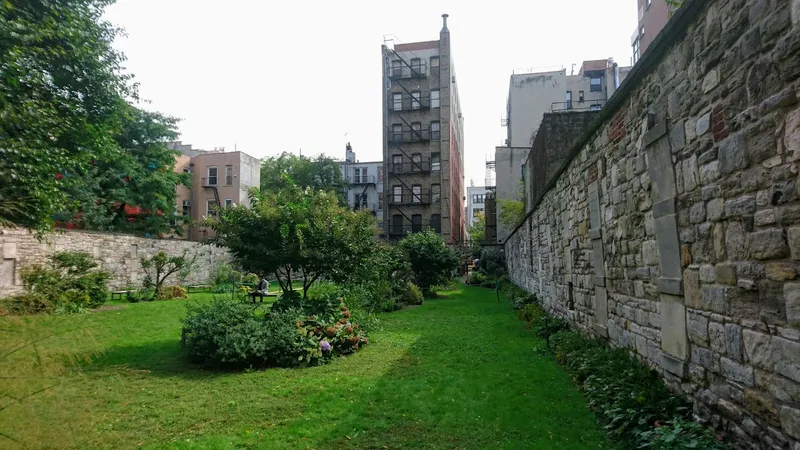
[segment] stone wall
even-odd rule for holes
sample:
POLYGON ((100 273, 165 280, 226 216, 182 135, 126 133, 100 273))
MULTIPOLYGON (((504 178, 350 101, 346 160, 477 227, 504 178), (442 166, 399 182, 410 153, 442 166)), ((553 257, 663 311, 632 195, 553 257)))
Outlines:
POLYGON ((530 150, 527 154, 526 192, 525 193, 526 203, 531 206, 534 199, 540 198, 546 191, 548 185, 559 172, 561 168, 569 162, 570 150, 581 136, 589 130, 593 121, 600 112, 587 110, 585 111, 569 111, 544 114, 530 150))
POLYGON ((604 109, 592 130, 577 141, 569 163, 534 203, 533 209, 504 245, 512 281, 540 297, 548 310, 569 319, 577 328, 627 348, 657 369, 672 388, 693 400, 696 415, 729 435, 740 448, 800 448, 800 192, 800 108, 797 98, 800 81, 800 0, 686 0, 604 109))
MULTIPOLYGON (((216 265, 231 261, 230 255, 224 249, 185 240, 156 240, 127 235, 78 231, 68 231, 52 233, 43 241, 38 241, 30 231, 23 229, 0 229, 0 297, 8 295, 22 290, 20 275, 21 269, 32 264, 44 264, 55 252, 68 251, 78 251, 90 253, 103 269, 111 272, 112 276, 109 285, 111 289, 120 288, 130 284, 141 285, 145 275, 140 266, 140 258, 152 256, 162 250, 171 255, 180 255, 186 252, 189 257, 199 253, 195 269, 186 281, 190 283, 199 283, 208 281, 216 265)), ((167 282, 174 283, 178 282, 173 277, 167 282)))

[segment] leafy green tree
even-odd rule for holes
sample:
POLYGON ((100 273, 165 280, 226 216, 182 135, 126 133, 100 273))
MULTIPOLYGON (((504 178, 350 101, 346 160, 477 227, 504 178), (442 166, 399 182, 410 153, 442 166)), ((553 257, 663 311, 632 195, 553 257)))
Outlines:
POLYGON ((159 295, 167 278, 172 275, 180 272, 184 268, 193 264, 193 260, 187 258, 185 253, 179 256, 169 256, 165 251, 159 251, 158 253, 149 258, 141 257, 141 266, 146 275, 145 280, 145 287, 154 289, 154 298, 159 298, 159 295))
POLYGON ((77 200, 76 209, 87 229, 127 232, 157 236, 171 232, 181 233, 184 219, 176 210, 176 186, 180 184, 191 186, 190 174, 177 173, 173 170, 177 152, 169 149, 166 143, 177 138, 177 119, 141 109, 127 104, 121 117, 121 129, 116 136, 117 148, 110 152, 111 157, 96 161, 81 173, 69 191, 72 198, 77 200), (137 208, 139 213, 130 222, 124 213, 125 205, 137 208))
POLYGON ((432 294, 432 287, 449 281, 459 266, 460 258, 454 250, 447 246, 440 235, 431 231, 421 233, 412 234, 402 239, 398 244, 408 255, 415 278, 415 282, 422 290, 426 297, 432 294))
POLYGON ((333 194, 319 190, 304 189, 290 184, 283 189, 260 191, 255 189, 250 192, 251 208, 239 205, 221 210, 218 220, 208 221, 208 225, 216 232, 215 243, 228 248, 243 269, 263 277, 274 275, 278 280, 285 295, 290 296, 293 291, 293 278, 302 277, 303 298, 307 297, 308 289, 321 277, 337 281, 344 281, 356 270, 362 267, 374 246, 377 231, 374 219, 368 212, 355 212, 339 205, 333 194))
POLYGON ((300 156, 284 151, 281 155, 267 158, 262 161, 261 172, 261 191, 272 191, 282 189, 294 185, 303 188, 318 190, 342 192, 343 182, 339 163, 335 160, 322 154, 311 158, 300 156))
POLYGON ((515 227, 525 219, 526 214, 524 201, 519 200, 498 200, 498 204, 500 211, 498 218, 499 222, 509 227, 515 227))
POLYGON ((115 147, 113 128, 125 98, 136 97, 135 87, 122 70, 123 55, 113 48, 112 41, 119 31, 102 18, 103 9, 113 0, 89 0, 27 1, 12 0, 0 2, 0 143, 0 217, 4 221, 32 227, 42 231, 50 227, 52 215, 69 202, 64 188, 74 180, 73 175, 83 170, 94 160, 108 156, 115 147))
POLYGON ((484 212, 476 214, 477 220, 475 224, 471 224, 469 228, 469 232, 471 241, 476 242, 481 242, 485 241, 485 236, 486 220, 484 212))

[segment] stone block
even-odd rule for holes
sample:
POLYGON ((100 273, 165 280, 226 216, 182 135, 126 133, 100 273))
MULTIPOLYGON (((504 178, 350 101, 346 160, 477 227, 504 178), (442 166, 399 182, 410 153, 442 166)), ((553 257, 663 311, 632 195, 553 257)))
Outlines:
POLYGON ((771 280, 778 281, 785 281, 794 279, 797 275, 797 268, 795 263, 787 262, 771 262, 766 264, 766 277, 771 280))
POLYGON ((684 284, 684 292, 685 304, 689 307, 697 309, 701 308, 703 306, 700 286, 699 274, 697 270, 687 269, 683 272, 684 284))
POLYGON ((785 120, 783 147, 788 156, 793 160, 800 160, 800 108, 796 108, 787 115, 785 120))
POLYGON ((707 283, 714 283, 716 280, 716 267, 707 263, 706 265, 701 265, 699 269, 700 281, 707 283))
POLYGON ((792 259, 796 260, 800 260, 800 226, 788 228, 787 233, 787 238, 790 249, 792 259))
MULTIPOLYGON (((726 253, 728 258, 733 261, 748 260, 748 243, 742 224, 739 222, 730 222, 727 227, 724 240, 726 253)), ((719 261, 719 253, 717 253, 718 259, 719 261)))
POLYGON ((691 354, 691 362, 710 370, 713 366, 713 352, 706 348, 700 347, 693 347, 691 354))
POLYGON ((727 263, 725 264, 718 264, 716 267, 716 281, 721 284, 736 285, 737 278, 736 273, 736 266, 732 264, 727 263))
POLYGON ((706 185, 712 183, 720 178, 719 161, 714 161, 700 167, 700 181, 702 185, 706 185))
POLYGON ((716 70, 710 70, 706 75, 704 79, 702 84, 702 88, 704 93, 708 93, 709 92, 719 85, 720 79, 719 72, 716 70))
POLYGON ((776 223, 777 219, 776 214, 774 209, 768 209, 766 210, 757 211, 754 216, 754 222, 755 226, 761 227, 771 225, 776 223))
POLYGON ((795 326, 800 326, 800 283, 785 283, 784 288, 785 308, 788 322, 795 326))
POLYGON ((720 360, 720 367, 721 375, 727 379, 747 386, 755 386, 755 381, 753 368, 745 366, 723 356, 720 360))
POLYGON ((760 417, 775 425, 779 425, 779 413, 774 401, 761 393, 761 392, 751 389, 744 390, 743 401, 744 399, 743 405, 747 411, 760 417))
POLYGON ((705 114, 697 119, 695 131, 695 135, 699 137, 703 135, 709 131, 710 127, 711 113, 705 114))
POLYGON ((691 223, 696 224, 700 223, 705 221, 706 217, 705 204, 702 202, 698 202, 691 206, 689 213, 689 218, 691 223))
MULTIPOLYGON (((682 121, 672 126, 670 130, 669 139, 671 148, 673 152, 680 151, 684 149, 686 144, 685 125, 682 121)), ((638 160, 637 163, 637 174, 641 173, 638 169, 638 160)))
POLYGON ((724 199, 716 198, 709 201, 706 205, 706 212, 708 220, 714 222, 718 221, 722 218, 724 210, 724 199))
POLYGON ((725 217, 738 217, 755 214, 757 208, 756 201, 756 197, 753 195, 745 195, 726 201, 724 205, 725 217))
POLYGON ((697 187, 699 182, 698 161, 696 155, 692 154, 691 156, 684 160, 682 164, 684 184, 684 188, 687 193, 693 190, 697 187))
POLYGON ((788 406, 782 406, 780 412, 780 418, 782 429, 790 436, 797 439, 800 439, 800 410, 792 408, 788 406))
POLYGON ((642 256, 644 264, 650 266, 658 265, 659 261, 658 252, 658 246, 657 241, 653 240, 642 242, 642 256))
POLYGON ((712 236, 714 249, 716 260, 719 262, 727 260, 727 250, 725 240, 725 227, 723 223, 715 223, 712 236))
POLYGON ((759 260, 774 259, 781 258, 789 255, 789 248, 784 238, 782 229, 769 229, 750 234, 750 240, 749 245, 751 257, 759 260))
MULTIPOLYGON (((676 359, 684 361, 688 358, 688 340, 686 326, 686 312, 682 297, 666 294, 660 294, 661 301, 660 306, 661 310, 662 330, 662 349, 671 356, 676 359)), ((665 367, 665 369, 675 372, 665 367)))
POLYGON ((743 134, 739 134, 729 137, 720 143, 719 152, 720 172, 723 174, 733 173, 734 171, 743 169, 747 167, 747 146, 745 138, 743 134))
POLYGON ((772 356, 775 362, 775 372, 797 382, 800 382, 800 343, 788 340, 781 337, 774 336, 772 339, 772 356))
POLYGON ((725 339, 724 329, 724 325, 720 323, 715 322, 711 322, 708 327, 708 331, 709 339, 710 346, 713 351, 720 354, 725 355, 727 351, 727 345, 725 339))
POLYGON ((690 340, 698 345, 708 346, 709 335, 708 330, 708 318, 695 313, 689 313, 687 327, 690 340))
POLYGON ((725 340, 728 357, 736 361, 742 362, 743 345, 742 342, 742 329, 739 325, 733 324, 725 324, 725 340))
POLYGON ((768 334, 762 333, 747 329, 743 329, 742 332, 745 352, 747 359, 753 366, 766 370, 772 370, 774 364, 772 356, 771 341, 772 337, 768 334))
POLYGON ((7 242, 2 244, 2 253, 0 253, 0 259, 17 259, 18 254, 17 253, 17 244, 12 242, 7 242))
POLYGON ((701 288, 701 309, 714 312, 721 314, 725 314, 728 312, 729 304, 729 288, 724 286, 716 285, 703 285, 701 288))
POLYGON ((684 123, 684 131, 686 142, 690 142, 694 141, 697 135, 696 132, 696 124, 697 120, 693 118, 689 118, 684 123))

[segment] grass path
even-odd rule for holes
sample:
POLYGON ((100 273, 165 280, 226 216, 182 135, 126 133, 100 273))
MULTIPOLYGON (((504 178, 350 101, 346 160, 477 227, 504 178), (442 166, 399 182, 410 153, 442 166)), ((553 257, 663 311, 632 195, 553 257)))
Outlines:
MULTIPOLYGON (((19 404, 7 398, 0 402, 0 431, 31 447, 122 448, 410 449, 578 449, 610 447, 583 400, 565 373, 551 359, 532 351, 539 343, 514 315, 505 300, 498 303, 493 290, 465 287, 446 298, 426 301, 424 306, 383 316, 382 330, 372 334, 371 344, 359 353, 323 367, 231 373, 201 371, 179 359, 180 320, 185 310, 181 301, 126 304, 124 309, 75 317, 14 319, 0 318, 0 348, 11 348, 22 334, 56 335, 0 364, 0 375, 38 373, 21 383, 12 381, 0 390, 17 398, 43 387, 54 386, 19 404), (91 362, 63 374, 46 363, 69 349, 76 357, 95 352, 91 362), (41 366, 31 365, 37 353, 41 366)), ((0 437, 0 448, 14 448, 19 445, 0 437)))

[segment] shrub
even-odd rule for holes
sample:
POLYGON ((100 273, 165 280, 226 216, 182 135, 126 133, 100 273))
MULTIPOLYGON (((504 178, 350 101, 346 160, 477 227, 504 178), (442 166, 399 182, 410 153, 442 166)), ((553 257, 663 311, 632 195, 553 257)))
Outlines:
POLYGON ((216 287, 220 285, 230 285, 237 284, 242 282, 242 275, 239 271, 235 270, 231 264, 224 263, 217 264, 211 277, 213 286, 216 287))
POLYGON ((521 307, 518 311, 519 318, 525 322, 530 326, 537 322, 545 313, 543 309, 537 304, 530 303, 521 307))
POLYGON ((452 279, 459 266, 459 257, 453 250, 446 245, 441 236, 431 231, 409 235, 400 241, 399 247, 407 253, 414 275, 415 282, 422 290, 423 294, 427 297, 432 296, 431 287, 439 284, 443 284, 452 279))
POLYGON ((249 273, 242 278, 242 283, 253 284, 251 285, 256 285, 259 283, 260 279, 258 275, 253 273, 249 273))
POLYGON ((487 275, 479 271, 475 271, 473 272, 472 272, 467 282, 468 284, 473 285, 481 285, 488 279, 487 275))
POLYGON ((505 258, 503 249, 500 247, 489 246, 482 248, 480 256, 479 269, 482 272, 494 278, 502 276, 506 274, 505 263, 505 258))
POLYGON ((140 289, 138 290, 128 290, 126 297, 127 300, 132 303, 136 303, 142 301, 152 301, 155 296, 155 291, 152 289, 140 289))
POLYGON ((166 286, 162 288, 158 295, 157 299, 162 300, 188 298, 187 292, 185 288, 181 286, 174 285, 172 286, 166 286))
POLYGON ((406 305, 422 305, 424 301, 424 297, 420 288, 413 283, 408 281, 407 286, 407 290, 406 288, 405 293, 401 298, 401 302, 406 305))
POLYGON ((6 300, 6 309, 16 314, 29 314, 51 312, 65 313, 74 312, 81 312, 100 305, 106 302, 108 295, 107 283, 110 277, 110 273, 96 269, 97 265, 89 254, 78 252, 59 252, 54 255, 46 265, 33 265, 22 269, 21 277, 27 293, 6 300))
POLYGON ((283 306, 259 317, 248 304, 215 299, 210 303, 199 305, 189 305, 182 332, 182 347, 186 356, 193 361, 209 367, 254 367, 277 366, 286 367, 312 365, 323 362, 333 356, 353 353, 369 341, 357 323, 351 321, 352 314, 340 298, 320 297, 313 301, 299 301, 299 309, 288 305, 296 300, 292 295, 283 306))

